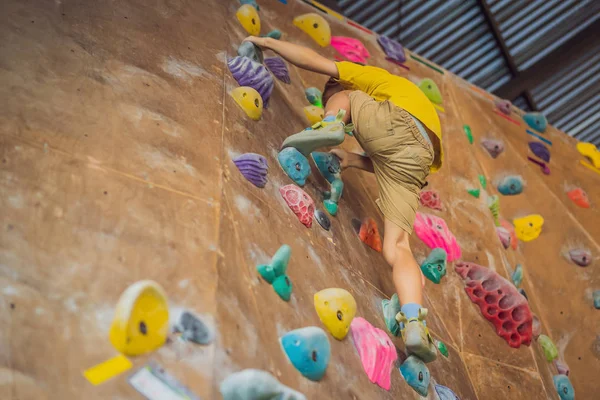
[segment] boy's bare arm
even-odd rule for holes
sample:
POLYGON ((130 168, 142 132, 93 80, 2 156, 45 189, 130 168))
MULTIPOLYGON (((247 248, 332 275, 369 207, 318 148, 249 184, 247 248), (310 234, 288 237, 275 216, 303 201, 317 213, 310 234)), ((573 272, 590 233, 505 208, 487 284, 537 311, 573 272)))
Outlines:
POLYGON ((270 49, 278 54, 292 64, 304 69, 329 76, 335 78, 339 78, 339 73, 334 61, 327 59, 311 49, 288 42, 278 40, 268 37, 261 37, 249 36, 244 41, 249 41, 262 48, 270 49))

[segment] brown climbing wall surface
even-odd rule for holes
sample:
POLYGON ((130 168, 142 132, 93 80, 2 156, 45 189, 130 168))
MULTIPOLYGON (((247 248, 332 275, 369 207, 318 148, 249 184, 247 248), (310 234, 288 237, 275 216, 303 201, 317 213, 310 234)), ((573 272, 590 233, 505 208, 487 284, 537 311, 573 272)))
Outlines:
MULTIPOLYGON (((352 226, 352 218, 373 217, 383 231, 383 222, 376 205, 377 187, 372 175, 356 171, 344 172, 344 195, 329 232, 314 223, 310 229, 300 224, 279 193, 279 187, 292 183, 277 165, 277 150, 285 137, 304 128, 305 87, 322 88, 326 79, 288 65, 292 85, 278 81, 260 121, 251 121, 227 93, 237 86, 225 64, 246 34, 235 16, 238 0, 193 2, 124 0, 117 2, 63 0, 59 2, 5 0, 0 18, 0 166, 0 337, 2 341, 0 399, 58 398, 71 399, 137 398, 125 374, 94 387, 81 374, 86 369, 116 355, 107 335, 120 292, 137 280, 152 279, 164 286, 171 308, 187 308, 205 317, 217 331, 214 343, 204 347, 173 340, 155 352, 131 359, 136 369, 153 359, 203 399, 220 399, 219 384, 229 374, 245 368, 262 368, 310 399, 413 399, 416 395, 394 368, 389 393, 369 382, 350 338, 331 341, 331 362, 323 380, 316 383, 303 378, 288 362, 277 340, 284 332, 306 326, 322 326, 313 307, 313 293, 332 286, 347 289, 357 301, 357 315, 386 330, 379 303, 393 294, 391 271, 380 254, 363 245, 352 226), (294 286, 290 302, 281 301, 256 272, 256 265, 267 262, 282 244, 291 245, 292 255, 287 272, 294 286), (231 161, 237 155, 250 152, 265 155, 270 166, 267 185, 262 190, 247 182, 231 161)), ((600 175, 580 166, 574 140, 549 126, 544 136, 553 142, 549 176, 527 160, 529 136, 519 114, 511 114, 520 127, 493 112, 494 99, 448 72, 441 74, 409 57, 405 69, 386 60, 374 37, 326 14, 333 35, 360 39, 371 55, 369 62, 415 82, 431 77, 441 91, 444 111, 439 113, 444 134, 445 166, 429 178, 429 188, 439 192, 445 203, 442 212, 421 207, 421 211, 442 217, 462 247, 462 260, 488 266, 507 279, 517 263, 524 265, 524 284, 532 311, 540 318, 543 333, 551 337, 567 365, 577 398, 594 398, 600 361, 592 350, 600 328, 597 311, 591 304, 591 292, 599 287, 600 175), (497 191, 493 180, 512 174, 522 176, 526 184, 522 195, 500 197, 500 215, 507 221, 533 213, 546 219, 539 238, 504 251, 485 200, 497 191), (595 260, 584 269, 569 262, 569 249, 588 248, 595 260), (493 160, 479 143, 482 138, 502 139, 506 150, 493 160), (578 208, 565 194, 575 186, 587 191, 592 208, 578 208), (490 181, 478 200, 465 191, 478 186, 480 173, 490 181), (462 127, 470 125, 475 144, 470 145, 462 127)), ((430 310, 429 325, 433 337, 446 343, 450 356, 428 364, 433 382, 449 387, 462 399, 556 398, 551 376, 556 372, 534 340, 530 347, 510 348, 467 297, 460 276, 450 272, 439 286, 427 281, 425 304, 430 310)), ((306 45, 333 59, 336 50, 321 47, 291 23, 294 17, 317 10, 301 1, 259 1, 262 34, 279 28, 285 40, 306 45)), ((321 208, 321 191, 329 186, 314 167, 304 189, 321 208)), ((414 234, 410 240, 419 263, 430 251, 414 234)), ((357 142, 349 137, 341 147, 360 152, 357 142)), ((391 338, 403 350, 401 339, 391 338)))

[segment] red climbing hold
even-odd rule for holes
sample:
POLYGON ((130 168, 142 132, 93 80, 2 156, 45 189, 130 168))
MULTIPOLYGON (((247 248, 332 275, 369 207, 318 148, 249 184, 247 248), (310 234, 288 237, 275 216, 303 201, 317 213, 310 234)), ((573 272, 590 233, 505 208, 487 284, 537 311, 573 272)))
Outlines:
POLYGON ((433 209, 438 210, 442 210, 441 200, 439 195, 436 191, 430 190, 425 191, 420 191, 420 203, 424 206, 433 209))
POLYGON ((377 225, 374 219, 370 218, 365 218, 362 223, 359 234, 360 240, 376 251, 381 252, 382 250, 382 244, 380 235, 378 229, 377 225))
POLYGON ((567 193, 569 198, 577 205, 580 207, 585 208, 590 208, 590 205, 588 197, 586 193, 586 192, 582 190, 584 189, 578 188, 572 190, 567 193))
POLYGON ((298 187, 292 184, 281 187, 279 190, 282 196, 290 208, 296 215, 302 224, 309 228, 312 226, 314 210, 314 203, 312 199, 308 194, 298 187))
POLYGON ((458 262, 454 270, 461 276, 466 283, 465 290, 472 302, 478 305, 485 318, 494 324, 497 334, 506 340, 509 345, 514 348, 519 348, 521 344, 529 346, 532 339, 532 314, 527 301, 525 297, 521 296, 513 284, 490 269, 473 263, 465 262, 458 262))

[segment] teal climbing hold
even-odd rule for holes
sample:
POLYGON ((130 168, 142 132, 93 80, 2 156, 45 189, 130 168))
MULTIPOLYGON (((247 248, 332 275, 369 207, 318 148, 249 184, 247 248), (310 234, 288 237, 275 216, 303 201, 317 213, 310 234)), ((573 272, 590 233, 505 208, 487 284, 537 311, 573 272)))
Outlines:
POLYGON ((600 290, 595 290, 593 293, 593 302, 594 306, 596 309, 600 309, 600 290))
POLYGON ((257 266, 257 270, 264 280, 273 285, 273 288, 278 295, 285 301, 289 301, 292 290, 292 284, 289 278, 285 273, 291 256, 291 248, 287 245, 282 245, 272 258, 270 264, 262 264, 257 266))
POLYGON ((514 271, 511 276, 511 279, 513 283, 517 288, 521 285, 523 278, 523 269, 521 264, 517 264, 517 265, 514 271))
POLYGON ((331 215, 336 216, 338 209, 338 202, 342 195, 344 185, 341 179, 341 167, 339 158, 335 154, 324 152, 313 152, 311 155, 320 173, 330 184, 330 190, 324 193, 325 200, 324 203, 324 207, 331 215))
POLYGON ((473 144, 474 139, 472 133, 470 126, 465 124, 463 127, 466 135, 468 139, 470 144, 473 144))
MULTIPOLYGON (((246 400, 269 399, 302 400, 307 400, 304 395, 282 384, 272 375, 269 372, 255 369, 245 369, 245 370, 231 374, 220 383, 219 388, 224 400, 246 400)), ((186 396, 178 396, 174 397, 170 396, 170 398, 189 398, 186 396)))
POLYGON ((442 248, 434 248, 423 262, 420 267, 423 275, 436 284, 439 284, 441 280, 446 274, 446 265, 447 255, 446 251, 442 248))
POLYGON ((246 57, 260 64, 262 64, 264 60, 263 52, 260 48, 251 42, 247 41, 243 41, 239 46, 237 52, 238 56, 246 57))
POLYGON ((468 189, 467 192, 471 195, 476 198, 479 198, 480 196, 480 189, 476 188, 478 189, 468 189))
POLYGON ((435 340, 435 343, 439 351, 443 356, 447 358, 449 357, 449 353, 446 345, 442 342, 438 340, 435 340))
POLYGON ((523 192, 523 179, 519 176, 507 176, 500 181, 497 188, 500 193, 504 195, 517 195, 523 192))
POLYGON ((318 89, 314 87, 310 87, 305 90, 305 94, 307 99, 311 105, 323 108, 322 99, 322 92, 318 89))
POLYGON ((264 35, 267 37, 269 37, 277 40, 281 39, 282 33, 280 30, 276 29, 275 29, 264 35))
POLYGON ((311 380, 316 381, 321 380, 326 371, 330 359, 331 353, 330 344, 327 335, 323 329, 312 326, 293 330, 281 337, 280 341, 283 349, 289 360, 292 364, 302 375, 311 380))
POLYGON ((297 185, 302 186, 306 183, 306 178, 310 175, 311 169, 307 158, 294 147, 287 147, 279 152, 278 159, 280 165, 284 171, 297 185))
POLYGON ((395 336, 400 336, 400 329, 398 321, 396 320, 396 316, 401 310, 401 305, 400 305, 398 296, 395 292, 390 300, 384 299, 382 301, 382 306, 385 323, 390 333, 395 336))
POLYGON ((523 119, 527 124, 531 128, 537 131, 537 132, 544 133, 547 127, 547 121, 546 117, 542 114, 538 112, 530 112, 532 113, 527 113, 523 115, 523 119))
POLYGON ((480 184, 484 190, 486 189, 487 185, 487 181, 484 175, 478 175, 478 177, 480 184))
POLYGON ((538 342, 542 348, 544 354, 548 362, 552 361, 558 357, 558 351, 555 345, 552 341, 548 336, 542 334, 537 338, 538 342))
POLYGON ((561 400, 575 400, 574 389, 567 375, 555 375, 553 378, 553 382, 556 390, 561 400))
POLYGON ((427 396, 430 379, 430 373, 425 363, 414 355, 410 355, 400 366, 400 371, 406 382, 421 396, 427 396))

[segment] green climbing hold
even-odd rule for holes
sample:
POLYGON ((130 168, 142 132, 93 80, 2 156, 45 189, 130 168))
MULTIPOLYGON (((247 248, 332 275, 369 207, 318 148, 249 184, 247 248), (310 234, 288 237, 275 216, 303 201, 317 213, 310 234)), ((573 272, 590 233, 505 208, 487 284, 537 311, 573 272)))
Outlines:
POLYGON ((487 185, 487 181, 484 175, 478 175, 479 180, 481 185, 483 189, 486 189, 487 185))
POLYGON ((435 82, 431 78, 427 78, 420 81, 419 87, 431 102, 438 105, 442 104, 442 98, 441 93, 435 82))
POLYGON ((476 198, 479 198, 480 196, 480 189, 468 189, 467 192, 471 195, 476 198))
POLYGON ((390 300, 384 299, 382 301, 382 306, 384 317, 385 322, 388 329, 392 335, 396 336, 400 336, 400 329, 396 316, 401 310, 401 305, 400 305, 398 296, 395 292, 390 300))
POLYGON ((305 90, 305 95, 310 104, 311 104, 315 106, 323 108, 322 99, 322 92, 318 89, 314 87, 310 87, 305 90))
POLYGON ((275 291, 284 301, 289 301, 291 295, 292 289, 292 284, 288 276, 284 274, 278 277, 274 280, 272 284, 275 291))
POLYGON ((517 264, 517 265, 514 272, 512 273, 511 278, 512 281, 515 286, 515 287, 519 288, 522 282, 523 278, 523 269, 521 264, 517 264))
POLYGON ((436 345, 439 351, 443 356, 447 358, 449 357, 449 353, 447 348, 445 344, 442 342, 438 340, 435 340, 436 345))
POLYGON ((436 284, 440 283, 442 277, 446 276, 446 266, 447 254, 445 250, 441 248, 434 248, 425 260, 420 267, 423 275, 436 284))
POLYGON ((493 216, 495 225, 500 227, 499 214, 499 198, 497 195, 493 195, 489 197, 488 198, 488 207, 490 210, 493 216))
POLYGON ((558 357, 558 351, 555 345, 549 337, 545 335, 540 335, 537 340, 541 347, 548 362, 551 362, 558 357))
POLYGON ((275 29, 264 35, 267 37, 269 37, 278 40, 281 38, 282 34, 280 30, 276 29, 275 29))
POLYGON ((289 278, 285 273, 291 256, 291 248, 287 245, 282 245, 273 256, 270 264, 262 264, 257 266, 257 270, 264 280, 271 284, 272 284, 274 290, 284 301, 289 301, 292 290, 292 284, 289 278))
POLYGON ((466 135, 468 139, 470 144, 473 144, 474 139, 473 138, 472 132, 470 126, 465 124, 463 127, 466 135))

